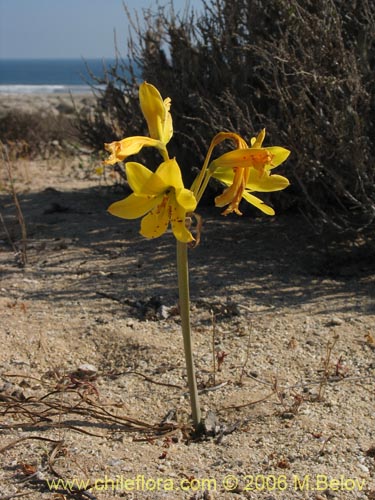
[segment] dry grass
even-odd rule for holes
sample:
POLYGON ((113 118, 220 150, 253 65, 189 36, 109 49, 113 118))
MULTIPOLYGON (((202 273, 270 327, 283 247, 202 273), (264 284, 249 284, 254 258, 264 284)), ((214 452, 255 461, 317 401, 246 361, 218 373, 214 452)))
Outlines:
POLYGON ((5 234, 20 264, 24 267, 27 262, 27 235, 26 224, 21 206, 18 197, 13 176, 13 164, 9 157, 7 148, 0 141, 0 148, 2 151, 2 163, 5 181, 4 182, 4 188, 11 194, 16 211, 16 218, 18 223, 20 234, 20 238, 13 239, 11 234, 6 224, 2 214, 0 211, 0 220, 5 234))

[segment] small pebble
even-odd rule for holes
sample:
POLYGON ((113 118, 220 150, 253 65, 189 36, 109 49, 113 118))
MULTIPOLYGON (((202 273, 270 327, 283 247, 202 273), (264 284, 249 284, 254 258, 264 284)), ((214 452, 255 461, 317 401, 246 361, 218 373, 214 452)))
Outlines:
POLYGON ((359 463, 357 466, 361 471, 365 473, 369 473, 369 469, 366 465, 359 463))
POLYGON ((87 364, 81 364, 78 368, 77 370, 81 373, 88 376, 92 376, 96 374, 98 370, 94 365, 86 363, 87 364))
POLYGON ((108 465, 112 467, 119 465, 121 465, 123 462, 123 460, 119 459, 112 459, 108 461, 108 465))
POLYGON ((339 326, 343 324, 343 320, 337 317, 332 317, 331 319, 326 322, 324 326, 329 327, 339 326))

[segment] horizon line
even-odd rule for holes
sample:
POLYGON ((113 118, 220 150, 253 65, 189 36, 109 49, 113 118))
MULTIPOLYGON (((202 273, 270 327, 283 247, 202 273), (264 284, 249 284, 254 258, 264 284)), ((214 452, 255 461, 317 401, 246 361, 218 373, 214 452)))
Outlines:
POLYGON ((117 56, 92 56, 88 57, 82 56, 57 56, 55 57, 51 56, 29 57, 21 57, 15 56, 17 57, 0 56, 0 61, 19 60, 21 61, 30 60, 38 61, 43 60, 84 60, 82 61, 89 60, 95 60, 99 59, 103 60, 107 59, 111 59, 115 60, 117 56))

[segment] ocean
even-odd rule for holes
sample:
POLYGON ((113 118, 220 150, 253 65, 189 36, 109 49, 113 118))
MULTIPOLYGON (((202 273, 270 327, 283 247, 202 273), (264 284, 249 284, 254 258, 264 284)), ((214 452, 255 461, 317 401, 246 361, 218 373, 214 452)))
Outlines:
POLYGON ((86 60, 80 59, 0 59, 0 94, 34 94, 73 93, 87 93, 91 91, 90 83, 93 83, 89 73, 88 68, 95 76, 100 77, 104 75, 104 69, 103 64, 109 67, 114 63, 114 59, 90 59, 86 60))

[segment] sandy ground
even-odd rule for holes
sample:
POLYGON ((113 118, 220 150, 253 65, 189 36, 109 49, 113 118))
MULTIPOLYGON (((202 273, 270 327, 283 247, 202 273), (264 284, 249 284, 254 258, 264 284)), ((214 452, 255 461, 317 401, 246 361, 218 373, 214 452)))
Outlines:
POLYGON ((19 224, 4 165, 1 172, 0 212, 3 220, 0 230, 0 430, 0 498, 43 499, 251 499, 375 499, 375 388, 375 293, 373 257, 363 250, 362 242, 327 250, 301 216, 285 214, 270 218, 253 215, 222 218, 216 209, 202 209, 204 223, 201 244, 189 253, 191 281, 193 339, 201 405, 207 421, 207 436, 192 436, 177 299, 174 240, 170 233, 155 241, 147 241, 138 234, 139 221, 124 221, 111 217, 105 210, 111 202, 125 196, 112 180, 98 180, 94 173, 96 162, 82 158, 41 161, 19 161, 13 165, 13 175, 27 229, 27 264, 23 267, 19 224), (69 484, 60 482, 55 491, 49 481, 61 479, 82 490, 68 493, 69 484))
POLYGON ((88 108, 93 104, 93 94, 81 94, 79 93, 70 95, 62 93, 44 94, 14 94, 0 93, 0 116, 12 111, 33 112, 37 111, 42 113, 49 112, 55 115, 62 114, 69 114, 74 112, 75 105, 79 109, 88 108))

